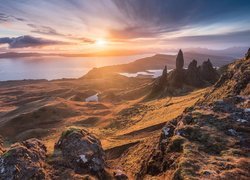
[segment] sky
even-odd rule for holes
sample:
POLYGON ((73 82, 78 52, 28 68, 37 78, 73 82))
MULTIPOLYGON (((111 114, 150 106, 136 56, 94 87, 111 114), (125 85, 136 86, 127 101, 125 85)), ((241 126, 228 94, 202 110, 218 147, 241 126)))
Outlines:
POLYGON ((165 50, 183 48, 200 47, 214 49, 223 49, 236 46, 250 46, 250 1, 246 0, 0 0, 0 52, 31 52, 54 53, 77 54, 85 54, 98 52, 117 53, 125 54, 131 52, 161 52, 165 50))

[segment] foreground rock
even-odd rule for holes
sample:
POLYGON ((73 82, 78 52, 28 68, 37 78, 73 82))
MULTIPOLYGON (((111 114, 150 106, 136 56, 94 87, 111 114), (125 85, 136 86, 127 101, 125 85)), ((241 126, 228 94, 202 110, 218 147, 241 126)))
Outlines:
POLYGON ((46 179, 46 173, 44 169, 44 165, 46 154, 46 148, 42 142, 36 139, 29 139, 29 140, 18 143, 12 145, 10 149, 0 156, 0 179, 9 180, 14 180, 42 179, 46 179))
POLYGON ((138 176, 139 179, 153 179, 152 175, 160 178, 175 179, 249 179, 250 175, 250 161, 249 159, 250 145, 250 59, 243 59, 229 65, 225 73, 208 94, 194 106, 186 109, 182 115, 168 122, 162 130, 162 133, 157 147, 146 162, 138 176))
POLYGON ((105 169, 105 156, 104 151, 102 148, 100 141, 92 135, 87 131, 82 129, 69 129, 63 133, 59 140, 56 144, 55 146, 55 150, 60 151, 62 154, 63 159, 67 165, 73 169, 76 173, 83 174, 90 174, 95 175, 99 178, 105 177, 104 176, 105 172, 104 167, 105 169))

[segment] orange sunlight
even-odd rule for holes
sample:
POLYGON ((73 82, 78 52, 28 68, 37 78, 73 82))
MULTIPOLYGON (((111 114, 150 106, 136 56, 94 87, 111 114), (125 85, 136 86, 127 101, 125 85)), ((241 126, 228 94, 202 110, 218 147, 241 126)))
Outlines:
POLYGON ((99 39, 95 41, 95 45, 100 46, 98 47, 103 47, 107 45, 107 41, 103 39, 99 39))

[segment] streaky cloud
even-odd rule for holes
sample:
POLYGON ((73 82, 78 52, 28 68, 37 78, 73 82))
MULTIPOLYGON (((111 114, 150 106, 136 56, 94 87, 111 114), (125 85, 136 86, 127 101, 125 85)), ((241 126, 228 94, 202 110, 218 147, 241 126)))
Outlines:
POLYGON ((47 26, 43 26, 32 24, 26 24, 30 27, 34 29, 32 30, 31 31, 31 32, 40 34, 51 35, 60 35, 60 36, 64 34, 59 33, 54 29, 51 27, 47 26))
POLYGON ((77 40, 78 40, 85 43, 90 43, 90 44, 95 42, 96 41, 90 38, 84 37, 77 37, 73 35, 69 34, 64 34, 59 32, 53 28, 48 26, 39 25, 33 24, 28 24, 26 25, 30 27, 34 30, 31 30, 32 33, 40 34, 44 35, 59 36, 70 39, 77 40))

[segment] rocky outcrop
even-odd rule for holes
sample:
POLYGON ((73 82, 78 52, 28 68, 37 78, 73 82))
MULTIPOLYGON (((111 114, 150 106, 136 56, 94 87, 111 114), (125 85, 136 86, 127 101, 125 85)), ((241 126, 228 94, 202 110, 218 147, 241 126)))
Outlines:
POLYGON ((47 151, 45 145, 39 140, 33 138, 22 142, 13 144, 7 151, 2 148, 2 155, 0 152, 0 179, 9 180, 23 180, 36 179, 40 180, 51 179, 114 179, 123 180, 128 179, 127 175, 122 171, 118 169, 112 169, 106 166, 104 151, 99 140, 84 129, 79 129, 71 128, 68 130, 63 132, 59 140, 55 145, 54 153, 46 159, 46 153, 47 151))
POLYGON ((167 70, 167 66, 165 66, 163 70, 162 76, 160 77, 159 81, 159 85, 162 86, 166 85, 167 83, 168 74, 167 70))
POLYGON ((158 93, 159 91, 163 91, 165 87, 166 87, 168 83, 168 79, 167 66, 165 66, 163 70, 162 76, 160 76, 160 78, 156 80, 153 86, 153 92, 151 93, 158 93))
POLYGON ((63 160, 67 166, 73 169, 76 173, 85 174, 91 174, 95 175, 99 178, 102 178, 104 176, 105 160, 105 156, 103 148, 102 150, 101 142, 87 131, 83 129, 70 129, 64 132, 63 132, 59 140, 56 144, 55 146, 55 150, 61 152, 63 160))
POLYGON ((18 179, 16 180, 41 179, 46 179, 46 173, 44 169, 45 160, 46 154, 46 148, 42 142, 36 139, 29 139, 29 140, 18 143, 12 145, 10 149, 1 155, 0 160, 0 179, 11 180, 18 179))
POLYGON ((202 64, 201 66, 197 67, 197 62, 198 61, 194 60, 188 65, 188 69, 183 69, 184 62, 183 53, 180 49, 176 58, 176 69, 167 74, 167 70, 165 66, 162 76, 157 79, 156 80, 153 87, 151 92, 147 97, 147 98, 156 97, 162 97, 169 94, 171 95, 175 95, 179 92, 186 92, 190 90, 188 89, 193 89, 190 87, 203 87, 208 85, 213 84, 218 80, 219 76, 216 70, 217 69, 214 69, 212 64, 209 59, 202 64))
POLYGON ((182 88, 184 82, 185 76, 185 70, 183 68, 184 64, 184 60, 183 53, 180 49, 179 51, 176 59, 176 69, 170 74, 169 79, 170 85, 177 88, 182 88))
POLYGON ((230 64, 227 66, 225 71, 221 76, 214 86, 214 87, 204 98, 203 102, 212 102, 217 99, 221 99, 225 97, 232 96, 242 95, 245 96, 250 94, 250 59, 247 60, 245 59, 241 60, 239 60, 234 63, 230 64))
POLYGON ((142 179, 146 176, 149 180, 153 176, 169 177, 167 179, 248 179, 250 175, 249 170, 250 164, 248 156, 250 149, 250 94, 249 77, 250 71, 249 67, 250 59, 247 60, 243 59, 232 64, 231 63, 225 73, 227 75, 216 84, 210 92, 205 95, 203 99, 199 101, 196 105, 186 109, 182 115, 168 122, 162 130, 158 145, 141 170, 138 177, 142 179))
POLYGON ((201 77, 199 73, 199 70, 197 66, 197 62, 198 61, 194 60, 188 65, 188 70, 187 68, 185 79, 186 83, 192 86, 197 87, 202 87, 204 84, 204 82, 201 77))
POLYGON ((249 48, 247 53, 245 54, 245 58, 246 60, 250 58, 250 48, 249 48))
POLYGON ((210 60, 208 58, 208 60, 203 62, 201 66, 199 68, 199 72, 201 76, 202 79, 212 84, 213 84, 218 80, 219 76, 217 72, 214 68, 210 60))

